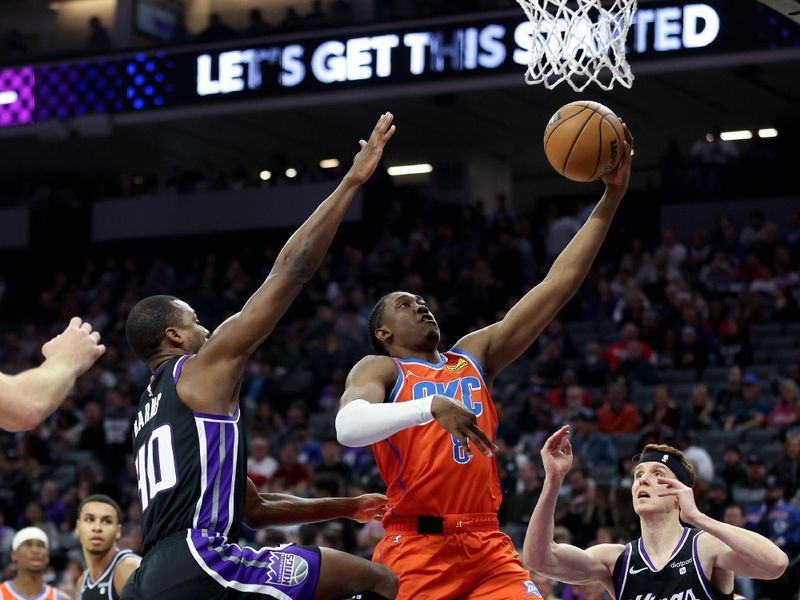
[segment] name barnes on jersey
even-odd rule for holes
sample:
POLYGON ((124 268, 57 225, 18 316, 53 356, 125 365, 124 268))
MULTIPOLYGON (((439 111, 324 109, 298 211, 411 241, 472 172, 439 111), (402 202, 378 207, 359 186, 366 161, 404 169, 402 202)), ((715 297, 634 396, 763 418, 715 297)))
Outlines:
POLYGON ((155 397, 151 397, 150 401, 146 404, 143 410, 138 411, 136 419, 133 426, 134 430, 134 438, 136 437, 143 426, 156 415, 162 394, 158 393, 155 397))

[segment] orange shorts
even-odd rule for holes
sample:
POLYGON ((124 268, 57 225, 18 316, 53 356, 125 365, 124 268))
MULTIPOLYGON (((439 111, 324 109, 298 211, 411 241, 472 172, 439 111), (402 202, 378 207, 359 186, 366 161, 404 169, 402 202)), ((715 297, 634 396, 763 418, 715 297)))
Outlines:
POLYGON ((465 531, 458 533, 421 534, 405 529, 392 528, 390 523, 386 535, 376 548, 372 559, 391 569, 399 578, 398 600, 541 600, 541 596, 523 565, 509 537, 498 530, 488 531, 465 531))

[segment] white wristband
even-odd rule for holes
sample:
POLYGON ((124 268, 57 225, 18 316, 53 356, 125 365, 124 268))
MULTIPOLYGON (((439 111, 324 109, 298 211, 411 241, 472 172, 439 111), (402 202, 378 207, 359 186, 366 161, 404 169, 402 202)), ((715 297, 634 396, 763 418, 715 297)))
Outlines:
POLYGON ((417 425, 424 425, 433 420, 431 409, 433 396, 429 395, 416 400, 400 402, 375 404, 362 399, 357 399, 350 402, 339 411, 336 418, 337 439, 341 445, 352 447, 359 447, 369 445, 387 438, 397 432, 417 425))

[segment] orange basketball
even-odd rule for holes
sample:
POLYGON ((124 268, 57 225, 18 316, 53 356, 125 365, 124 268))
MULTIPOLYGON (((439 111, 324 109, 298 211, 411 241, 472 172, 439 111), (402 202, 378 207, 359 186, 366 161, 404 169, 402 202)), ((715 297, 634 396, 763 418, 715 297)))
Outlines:
POLYGON ((564 105, 550 119, 544 132, 544 149, 548 160, 555 170, 569 179, 581 182, 592 181, 612 172, 619 164, 624 146, 624 131, 619 119, 611 110, 599 103, 590 101, 578 101, 564 105))

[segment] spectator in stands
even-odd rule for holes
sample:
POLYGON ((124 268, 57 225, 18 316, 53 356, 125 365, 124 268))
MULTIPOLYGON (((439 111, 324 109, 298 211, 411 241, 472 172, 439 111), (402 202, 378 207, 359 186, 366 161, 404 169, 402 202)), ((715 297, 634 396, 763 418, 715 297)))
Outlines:
POLYGON ((718 333, 719 335, 716 347, 717 364, 724 366, 728 366, 737 365, 741 367, 752 364, 752 346, 748 335, 741 331, 739 324, 735 318, 731 317, 727 317, 720 326, 718 333))
POLYGON ((758 375, 754 373, 747 373, 742 379, 742 398, 731 403, 729 410, 729 415, 724 424, 724 428, 729 431, 743 431, 753 428, 762 428, 766 424, 767 416, 772 408, 770 402, 761 395, 758 375))
POLYGON ((551 214, 550 221, 547 227, 545 242, 545 248, 548 264, 551 264, 572 239, 579 229, 581 225, 577 218, 570 212, 565 211, 559 215, 559 208, 554 205, 551 208, 551 214))
MULTIPOLYGON (((746 510, 746 528, 759 533, 770 539, 785 552, 791 561, 800 554, 800 510, 784 501, 784 489, 776 477, 771 474, 766 480, 766 485, 763 502, 746 510)), ((762 595, 772 598, 789 598, 797 591, 797 587, 785 578, 775 581, 765 582, 760 590, 762 595)))
MULTIPOLYGON (((673 229, 665 228, 662 232, 662 241, 660 246, 656 248, 656 254, 662 254, 666 256, 668 268, 670 273, 678 273, 681 266, 687 258, 687 250, 685 245, 678 240, 673 229)), ((667 275, 674 280, 674 276, 667 275)))
POLYGON ((626 390, 624 382, 617 381, 607 384, 605 401, 597 412, 597 419, 600 432, 609 434, 622 433, 632 433, 638 431, 641 421, 641 416, 638 408, 629 402, 626 396, 626 390))
POLYGON ((650 362, 657 364, 659 363, 659 358, 657 354, 663 350, 664 346, 664 332, 659 320, 658 315, 655 310, 646 310, 642 315, 640 326, 640 334, 639 339, 645 344, 650 347, 652 352, 650 362))
POLYGON ((767 223, 765 213, 761 210, 756 210, 750 213, 749 223, 741 231, 739 238, 742 244, 749 247, 766 239, 766 233, 770 223, 767 223))
POLYGON ((558 345, 560 353, 564 358, 569 359, 578 357, 578 352, 571 337, 565 329, 563 323, 560 319, 556 318, 551 322, 540 336, 537 341, 540 346, 545 343, 552 341, 558 345))
POLYGON ((795 423, 798 417, 798 408, 800 408, 800 397, 798 394, 798 385, 791 379, 785 378, 780 381, 778 402, 772 409, 769 414, 767 421, 767 426, 782 429, 786 429, 795 423))
POLYGON ((735 278, 735 273, 733 263, 729 254, 722 250, 717 250, 714 253, 711 261, 701 267, 698 278, 709 292, 722 293, 727 293, 732 291, 735 278))
POLYGON ((544 345, 544 349, 541 357, 538 363, 537 374, 541 379, 544 386, 548 388, 555 388, 559 383, 566 368, 566 364, 561 355, 558 344, 554 341, 549 341, 544 345))
POLYGON ((39 505, 47 521, 52 522, 56 527, 60 527, 67 520, 68 514, 67 508, 65 504, 58 495, 59 493, 58 485, 51 480, 44 481, 40 492, 39 505))
POLYGON ((574 454, 581 457, 589 469, 597 476, 601 472, 607 477, 617 474, 618 456, 616 448, 608 435, 598 432, 597 417, 591 409, 582 409, 573 417, 572 445, 574 454))
MULTIPOLYGON (((795 496, 800 490, 800 437, 790 437, 785 440, 783 452, 775 467, 774 472, 778 479, 784 487, 784 497, 794 502, 795 496)), ((796 500, 800 500, 799 496, 796 500)))
POLYGON ((729 445, 724 449, 722 457, 722 468, 719 474, 721 478, 725 481, 729 489, 732 489, 734 485, 744 480, 746 476, 746 472, 742 462, 741 452, 738 446, 734 445, 729 445))
POLYGON ((620 334, 620 339, 609 345, 605 352, 605 358, 609 367, 612 371, 617 369, 620 363, 626 356, 629 341, 630 342, 638 342, 641 349, 641 355, 644 359, 649 361, 651 356, 651 348, 646 344, 638 339, 639 335, 638 329, 633 323, 626 323, 621 327, 620 334))
POLYGON ((594 387, 604 386, 610 378, 610 370, 607 363, 604 358, 600 345, 593 341, 586 344, 582 358, 577 369, 578 380, 584 385, 594 387))
POLYGON ((197 36, 197 40, 201 42, 210 42, 219 41, 232 38, 235 34, 234 30, 229 26, 223 22, 219 12, 212 12, 209 16, 209 21, 207 27, 197 36))
POLYGON ((287 441, 282 446, 280 452, 280 465, 275 473, 273 478, 280 489, 295 492, 307 489, 312 478, 312 474, 308 467, 298 461, 298 454, 296 445, 291 441, 287 441))
POLYGON ((643 420, 643 430, 655 432, 663 439, 672 436, 680 424, 680 413, 670 395, 667 387, 663 385, 659 385, 653 391, 650 406, 643 420))
POLYGON ((706 490, 704 495, 701 499, 704 513, 717 520, 723 520, 725 511, 730 502, 728 487, 723 479, 718 478, 713 480, 706 490))
POLYGON ((732 496, 734 501, 744 506, 746 511, 752 506, 761 504, 764 500, 765 487, 768 471, 766 466, 762 458, 756 454, 750 454, 747 459, 744 480, 734 484, 732 487, 732 496))
MULTIPOLYGON (((745 527, 746 523, 744 511, 741 505, 733 503, 726 507, 723 519, 725 523, 738 527, 745 527)), ((734 591, 746 598, 756 598, 755 592, 755 588, 751 579, 735 575, 734 578, 734 591)))
POLYGON ((267 35, 273 31, 273 27, 268 22, 264 20, 261 10, 258 8, 252 8, 248 14, 248 24, 244 32, 245 37, 258 37, 267 35))
POLYGON ((691 392, 690 401, 684 408, 681 417, 682 428, 688 431, 701 431, 713 429, 720 427, 713 417, 713 405, 710 399, 707 386, 701 382, 693 386, 691 392))
POLYGON ((565 369, 562 375, 559 387, 551 390, 547 395, 547 402, 550 407, 564 418, 566 413, 574 412, 575 408, 591 407, 591 396, 589 392, 578 384, 578 380, 576 372, 572 369, 565 369))
POLYGON ((86 50, 91 53, 100 53, 109 51, 112 45, 110 36, 107 29, 103 25, 99 17, 93 15, 89 21, 89 36, 86 45, 86 50))
POLYGON ((732 366, 728 373, 726 386, 717 393, 715 404, 715 417, 722 423, 723 423, 732 404, 743 399, 742 386, 742 369, 738 366, 732 366))
POLYGON ((705 368, 708 362, 708 350, 706 346, 698 336, 695 328, 687 325, 682 328, 678 339, 674 349, 673 363, 675 368, 682 369, 690 369, 695 371, 699 375, 701 371, 705 368))
POLYGON ((294 31, 303 28, 303 20, 299 15, 294 6, 288 6, 286 9, 283 21, 281 22, 280 29, 284 31, 294 31))
POLYGON ((537 468, 534 462, 530 460, 522 460, 518 469, 517 487, 514 492, 505 498, 501 510, 510 531, 516 534, 515 543, 521 542, 524 537, 524 533, 530 518, 533 508, 538 500, 542 487, 541 479, 537 468))
POLYGON ((277 460, 269 455, 269 448, 267 439, 261 436, 254 437, 250 445, 250 455, 248 459, 247 472, 248 476, 258 488, 268 482, 275 474, 279 466, 277 460))
POLYGON ((660 377, 654 365, 647 360, 642 353, 643 344, 638 340, 629 340, 625 348, 624 358, 619 363, 614 375, 624 379, 628 388, 633 388, 638 385, 650 385, 660 382, 660 377))
POLYGON ((315 469, 315 476, 324 473, 331 474, 339 479, 342 489, 346 491, 348 485, 352 482, 353 478, 352 468, 342 460, 342 448, 335 438, 328 438, 321 444, 321 455, 322 459, 319 465, 315 469))

